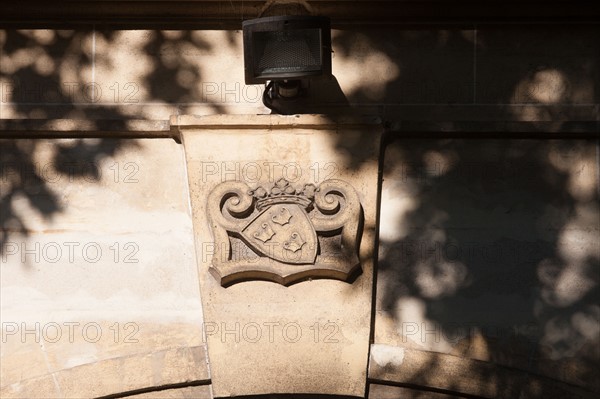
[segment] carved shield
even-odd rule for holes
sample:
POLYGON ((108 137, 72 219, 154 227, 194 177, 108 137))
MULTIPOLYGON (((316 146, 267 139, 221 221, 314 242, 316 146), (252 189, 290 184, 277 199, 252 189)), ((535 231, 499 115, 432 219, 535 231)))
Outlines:
POLYGON ((244 227, 241 234, 245 241, 256 251, 268 257, 284 263, 297 264, 311 264, 315 262, 317 251, 317 239, 315 230, 305 211, 298 204, 280 203, 266 209, 244 227))

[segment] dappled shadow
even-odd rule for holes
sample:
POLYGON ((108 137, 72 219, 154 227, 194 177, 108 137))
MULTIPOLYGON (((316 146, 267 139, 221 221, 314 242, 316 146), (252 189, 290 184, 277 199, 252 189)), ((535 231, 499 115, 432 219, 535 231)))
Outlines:
POLYGON ((83 40, 91 36, 91 32, 58 31, 48 30, 8 30, 3 32, 4 38, 0 76, 3 86, 3 118, 28 118, 37 119, 75 117, 73 111, 77 108, 76 104, 84 97, 93 100, 91 92, 93 88, 92 81, 84 75, 92 68, 91 55, 83 50, 83 40), (15 104, 14 108, 9 108, 8 104, 15 104))
POLYGON ((489 361, 599 389, 591 375, 598 362, 597 330, 599 290, 597 233, 598 229, 598 195, 595 189, 594 142, 524 141, 407 140, 394 142, 388 147, 385 176, 382 217, 397 224, 384 226, 381 237, 378 287, 382 310, 396 320, 402 340, 421 348, 489 361))
MULTIPOLYGON (((85 121, 87 129, 102 129, 102 121, 110 120, 112 130, 126 130, 131 119, 168 119, 169 115, 178 113, 178 106, 183 103, 183 112, 187 110, 186 104, 201 101, 208 113, 224 113, 221 105, 202 96, 200 82, 202 78, 202 55, 212 50, 214 44, 192 31, 120 31, 107 29, 95 30, 8 30, 0 32, 1 60, 0 68, 1 106, 0 114, 3 119, 69 119, 85 121)), ((55 185, 59 180, 99 182, 102 178, 99 166, 102 161, 138 145, 135 140, 77 139, 53 141, 53 155, 40 157, 40 142, 35 140, 1 140, 0 145, 0 227, 0 254, 6 250, 5 246, 13 234, 28 235, 32 227, 26 222, 32 211, 48 222, 65 209, 55 185)), ((229 35, 229 47, 236 40, 229 35)))
POLYGON ((28 223, 28 219, 40 217, 49 223, 58 214, 66 209, 61 192, 56 190, 56 183, 61 181, 99 183, 102 177, 100 164, 104 158, 112 157, 126 148, 135 148, 137 143, 118 140, 84 139, 54 141, 52 156, 39 157, 43 150, 38 140, 1 140, 0 145, 0 186, 1 190, 0 201, 0 254, 7 250, 13 254, 18 253, 17 243, 11 242, 10 236, 14 234, 18 235, 29 236, 32 227, 28 223))
POLYGON ((2 193, 0 197, 0 222, 2 227, 0 231, 0 255, 6 250, 5 245, 9 241, 10 235, 16 232, 28 235, 26 222, 20 214, 16 211, 14 203, 20 198, 27 198, 33 195, 29 188, 33 186, 37 187, 38 195, 43 196, 46 201, 31 201, 32 205, 41 213, 48 216, 59 212, 62 208, 55 194, 49 191, 36 169, 31 155, 35 150, 35 142, 20 143, 16 142, 0 142, 0 164, 2 168, 0 172, 1 179, 0 186, 2 193), (29 180, 28 184, 25 179, 29 180))
MULTIPOLYGON (((151 98, 156 98, 171 104, 182 104, 182 114, 188 113, 186 104, 197 102, 203 98, 200 82, 202 82, 202 58, 205 53, 213 49, 213 45, 195 31, 156 31, 153 39, 144 46, 144 53, 154 55, 161 60, 151 69, 146 77, 146 84, 151 98)), ((217 102, 210 103, 214 113, 224 113, 225 109, 217 102)), ((230 34, 226 34, 227 41, 230 46, 235 46, 235 38, 230 34)), ((216 44, 221 47, 221 42, 216 44)))
POLYGON ((401 104, 448 104, 457 103, 464 104, 472 101, 473 84, 472 79, 473 57, 473 30, 445 30, 421 28, 398 29, 391 27, 356 31, 342 30, 333 35, 332 44, 334 51, 333 64, 347 75, 343 88, 351 103, 357 105, 369 105, 374 104, 390 106, 401 104))
MULTIPOLYGON (((600 255, 598 247, 599 215, 596 140, 589 141, 416 139, 417 134, 401 130, 404 120, 423 122, 452 122, 456 129, 470 121, 481 121, 500 138, 503 125, 496 121, 532 122, 528 129, 560 131, 567 121, 593 120, 593 105, 599 101, 594 88, 598 78, 598 44, 591 38, 595 29, 546 26, 535 28, 510 27, 475 29, 467 26, 463 29, 365 29, 361 31, 341 31, 334 35, 334 66, 350 65, 353 58, 364 65, 359 78, 339 81, 353 109, 383 115, 388 127, 383 184, 377 295, 378 303, 375 335, 405 347, 451 354, 515 368, 597 391, 600 387, 593 374, 600 364, 600 255)), ((496 393, 502 397, 517 397, 521 391, 533 397, 560 397, 561 389, 550 383, 528 388, 524 373, 520 383, 493 369, 471 370, 506 391, 496 393)), ((433 386, 444 365, 433 360, 410 377, 413 384, 433 386)), ((336 144, 340 151, 354 153, 370 139, 367 131, 354 145, 341 138, 336 144)), ((445 390, 464 392, 465 387, 449 378, 445 390)), ((354 157, 351 166, 358 168, 363 160, 354 157)), ((506 132, 515 137, 519 131, 506 132)))
MULTIPOLYGON (((505 365, 600 391, 594 372, 599 366, 599 288, 597 141, 528 141, 403 140, 395 123, 405 121, 509 121, 554 122, 559 130, 564 122, 587 119, 586 108, 598 104, 598 44, 587 27, 541 28, 447 29, 372 29, 339 31, 333 38, 335 79, 314 82, 310 99, 301 112, 351 113, 383 116, 389 127, 383 183, 380 248, 377 294, 381 304, 377 311, 393 322, 394 343, 505 365)), ((205 112, 226 113, 228 109, 213 99, 226 94, 203 91, 201 80, 212 84, 211 89, 223 89, 222 82, 210 82, 202 62, 203 55, 216 50, 214 44, 191 32, 134 31, 129 34, 108 29, 96 31, 5 31, 0 72, 3 118, 100 120, 113 119, 124 129, 129 119, 165 119, 168 114, 194 112, 191 103, 202 102, 205 112)), ((34 140, 0 141, 0 254, 13 234, 29 234, 32 210, 48 221, 65 210, 60 195, 50 184, 59 176, 99 182, 98 163, 134 145, 132 140, 79 139, 56 142, 50 161, 38 161, 39 144, 34 140)), ((350 168, 359 168, 364 160, 355 155, 372 139, 367 131, 353 140, 340 136, 336 148, 350 155, 350 168)), ((506 389, 500 396, 518 397, 518 386, 493 369, 470 370, 506 389)), ((413 384, 431 385, 443 364, 433 358, 413 375, 413 384)), ((239 36, 227 31, 219 45, 235 48, 239 36)), ((533 397, 551 397, 552 385, 529 392, 533 397)), ((445 389, 458 392, 465 388, 448 379, 445 389)))

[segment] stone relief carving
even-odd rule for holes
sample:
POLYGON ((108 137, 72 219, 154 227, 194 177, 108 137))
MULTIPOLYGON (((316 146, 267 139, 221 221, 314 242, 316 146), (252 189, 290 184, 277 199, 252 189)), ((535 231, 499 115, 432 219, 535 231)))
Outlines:
POLYGON ((268 190, 262 187, 252 189, 243 181, 228 181, 217 185, 208 196, 207 213, 214 240, 214 249, 210 272, 224 287, 245 280, 269 280, 286 285, 308 278, 331 278, 345 281, 361 268, 357 254, 362 224, 362 208, 356 191, 346 182, 335 179, 327 180, 318 185, 306 184, 300 188, 296 188, 282 177, 268 190))

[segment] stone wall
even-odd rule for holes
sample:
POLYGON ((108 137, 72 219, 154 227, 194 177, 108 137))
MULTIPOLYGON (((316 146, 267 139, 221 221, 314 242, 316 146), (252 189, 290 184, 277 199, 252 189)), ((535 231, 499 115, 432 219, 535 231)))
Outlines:
MULTIPOLYGON (((387 130, 380 157, 379 219, 370 348, 367 395, 372 398, 471 396, 478 397, 594 397, 600 390, 595 374, 600 360, 600 297, 599 131, 600 121, 600 48, 598 24, 497 25, 468 23, 455 25, 345 27, 333 30, 333 79, 315 80, 299 113, 378 116, 387 130)), ((0 29, 0 201, 2 354, 0 363, 2 397, 81 397, 131 394, 141 397, 211 397, 211 378, 203 331, 203 318, 191 206, 187 164, 178 131, 168 121, 171 115, 223 116, 270 113, 261 103, 262 87, 243 84, 242 33, 238 30, 122 30, 102 24, 83 29, 0 29)), ((369 131, 331 141, 326 151, 335 151, 348 170, 360 169, 362 149, 373 140, 369 131)), ((321 182, 338 164, 305 170, 321 182)))
MULTIPOLYGON (((336 30, 332 32, 333 79, 314 81, 310 91, 310 103, 298 111, 372 114, 386 117, 385 121, 441 121, 445 122, 504 121, 553 122, 555 131, 564 122, 597 122, 600 90, 598 84, 598 25, 517 25, 508 28, 491 25, 435 28, 429 27, 380 27, 336 30)), ((244 85, 242 35, 240 30, 199 31, 193 30, 111 30, 104 27, 87 30, 0 30, 0 43, 2 50, 0 119, 126 119, 167 120, 171 114, 250 114, 267 112, 261 101, 262 85, 244 85)), ((587 130, 598 132, 596 126, 587 130)))

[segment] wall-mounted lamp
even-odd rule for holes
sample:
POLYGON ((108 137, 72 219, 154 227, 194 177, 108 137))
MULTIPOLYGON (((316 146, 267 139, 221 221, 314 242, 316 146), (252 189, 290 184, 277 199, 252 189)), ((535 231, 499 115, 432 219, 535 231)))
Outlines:
POLYGON ((292 100, 300 97, 303 93, 302 81, 318 76, 331 76, 331 39, 329 18, 312 16, 276 16, 243 21, 245 77, 246 84, 252 84, 263 83, 267 84, 263 97, 263 103, 273 110, 273 101, 277 99, 292 100))

